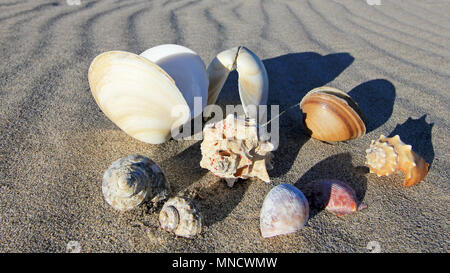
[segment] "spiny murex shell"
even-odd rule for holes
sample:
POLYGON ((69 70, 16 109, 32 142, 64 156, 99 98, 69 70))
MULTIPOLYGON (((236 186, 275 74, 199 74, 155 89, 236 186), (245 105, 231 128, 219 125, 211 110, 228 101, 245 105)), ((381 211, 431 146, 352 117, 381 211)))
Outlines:
POLYGON ((209 170, 216 175, 225 179, 231 188, 238 178, 246 179, 252 177, 257 177, 266 182, 271 182, 266 169, 272 169, 271 161, 272 157, 271 152, 274 148, 273 144, 268 141, 261 140, 258 135, 258 127, 256 121, 250 118, 237 118, 231 114, 220 122, 207 124, 203 131, 203 141, 201 145, 202 158, 200 166, 209 170))
POLYGON ((366 165, 368 165, 371 173, 375 173, 379 176, 385 176, 390 175, 400 170, 405 173, 405 178, 403 184, 406 187, 414 185, 424 179, 428 172, 429 165, 423 158, 412 151, 412 146, 403 143, 398 135, 390 138, 383 135, 381 135, 377 141, 372 140, 369 149, 366 150, 366 165))
POLYGON ((136 207, 146 200, 153 202, 157 202, 166 199, 170 189, 169 184, 159 166, 147 157, 139 155, 130 155, 119 159, 112 163, 103 176, 102 190, 105 200, 115 209, 123 211, 132 209, 136 207))
POLYGON ((304 124, 309 130, 312 137, 319 140, 332 142, 339 141, 343 141, 353 139, 365 134, 366 128, 361 110, 348 94, 338 89, 324 86, 313 89, 305 96, 300 103, 300 107, 304 117, 304 124))
MULTIPOLYGON (((207 69, 209 79, 208 100, 208 105, 215 103, 222 88, 230 72, 236 69, 238 73, 238 86, 241 102, 245 112, 246 116, 256 119, 258 116, 258 112, 256 106, 267 105, 269 85, 267 73, 264 65, 257 55, 244 46, 238 46, 219 53, 211 62, 207 69)), ((206 116, 209 116, 208 110, 206 109, 206 116)))
POLYGON ((159 221, 162 229, 173 233, 178 236, 189 238, 193 237, 201 232, 202 224, 202 216, 192 200, 185 197, 175 197, 170 199, 166 202, 161 210, 159 217, 159 221))
POLYGON ((267 195, 264 200, 260 215, 260 228, 262 236, 266 238, 298 231, 305 225, 309 217, 309 205, 307 200, 303 193, 299 189, 292 185, 288 184, 280 184, 272 189, 267 195))
POLYGON ((185 47, 177 45, 162 45, 147 50, 140 56, 132 53, 121 51, 111 51, 100 54, 91 63, 88 74, 90 89, 97 103, 106 116, 121 129, 131 136, 146 143, 157 144, 164 142, 171 137, 171 131, 189 121, 194 115, 198 115, 206 105, 208 82, 205 65, 199 56, 193 51, 185 47), (194 96, 201 97, 203 102, 202 107, 198 112, 194 114, 194 96))
POLYGON ((363 209, 367 208, 367 204, 359 204, 354 190, 347 184, 341 181, 333 179, 322 179, 314 181, 308 185, 308 190, 311 191, 307 193, 312 206, 321 209, 325 208, 326 210, 331 212, 336 215, 341 216, 347 215, 363 209))

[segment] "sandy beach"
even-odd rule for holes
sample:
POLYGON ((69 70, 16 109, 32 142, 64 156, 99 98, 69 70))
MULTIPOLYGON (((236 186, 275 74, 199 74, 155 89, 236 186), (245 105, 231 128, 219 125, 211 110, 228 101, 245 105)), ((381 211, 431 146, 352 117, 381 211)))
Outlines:
MULTIPOLYGON (((379 244, 381 252, 449 252, 450 232, 449 225, 450 119, 450 2, 445 0, 415 1, 378 0, 381 5, 369 5, 366 0, 300 1, 237 0, 227 1, 109 1, 60 1, 2 0, 0 7, 0 252, 65 252, 69 241, 79 242, 81 252, 370 252, 367 246, 372 240, 379 244), (90 92, 87 74, 90 63, 100 52, 122 50, 139 54, 148 48, 165 43, 181 44, 197 52, 207 65, 220 51, 240 45, 248 47, 263 60, 269 77, 269 105, 280 105, 280 111, 299 102, 306 93, 316 87, 327 85, 344 90, 358 103, 367 119, 367 133, 358 139, 329 145, 305 135, 300 108, 290 110, 280 118, 280 145, 274 153, 274 169, 269 172, 271 184, 255 179, 240 181, 232 188, 198 164, 201 158, 200 141, 171 141, 158 145, 145 144, 127 135, 103 114, 90 92), (172 187, 172 195, 186 195, 193 198, 205 218, 202 233, 193 240, 177 237, 160 229, 158 223, 158 209, 145 206, 123 213, 116 211, 105 202, 101 188, 103 174, 114 160, 130 154, 140 154, 150 157, 162 168, 172 187), (276 184, 287 183, 302 188, 307 182, 321 178, 331 178, 343 180, 355 189, 358 199, 368 205, 367 209, 345 217, 339 217, 325 211, 313 211, 306 227, 295 233, 264 239, 259 230, 259 214, 265 196, 276 184), (413 187, 402 188, 403 173, 381 178, 369 173, 365 164, 365 149, 382 134, 388 136, 398 135, 431 165, 425 180, 413 187)), ((232 72, 218 100, 219 105, 240 104, 236 73, 232 72)))

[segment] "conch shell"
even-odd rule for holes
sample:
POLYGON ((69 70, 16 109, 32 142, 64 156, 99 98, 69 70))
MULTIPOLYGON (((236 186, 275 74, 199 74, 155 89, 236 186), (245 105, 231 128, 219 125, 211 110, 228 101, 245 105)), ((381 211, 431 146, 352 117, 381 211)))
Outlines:
POLYGON ((266 238, 298 231, 305 225, 309 217, 309 204, 303 193, 297 188, 289 184, 280 184, 272 189, 265 198, 260 213, 260 228, 262 236, 266 238))
POLYGON ((166 202, 161 210, 159 217, 159 221, 162 229, 173 233, 178 236, 189 238, 193 237, 200 233, 202 228, 202 217, 198 209, 192 200, 184 197, 175 197, 170 199, 166 202))
POLYGON ((412 146, 403 143, 398 135, 390 138, 383 135, 381 135, 377 141, 372 140, 369 149, 366 150, 366 165, 370 167, 370 172, 378 175, 379 176, 385 176, 390 175, 400 170, 405 173, 405 178, 403 184, 406 187, 412 186, 424 179, 428 172, 429 165, 423 158, 412 151, 412 146))
POLYGON ((274 148, 273 144, 268 141, 261 140, 258 135, 258 127, 256 121, 250 118, 245 119, 236 117, 231 114, 220 122, 207 124, 203 131, 203 141, 201 145, 202 158, 200 166, 209 170, 216 175, 225 179, 231 188, 238 178, 246 179, 252 177, 257 177, 266 182, 271 182, 266 169, 272 169, 271 160, 272 156, 271 152, 274 148))
POLYGON ((102 191, 106 202, 114 208, 121 211, 129 210, 135 208, 143 202, 147 200, 155 203, 165 199, 170 191, 170 187, 160 167, 149 158, 141 155, 130 155, 114 161, 104 174, 102 185, 102 191))
POLYGON ((350 96, 341 90, 332 87, 323 86, 314 89, 306 94, 299 104, 304 117, 304 125, 308 128, 312 138, 320 140, 333 142, 353 139, 365 134, 366 128, 362 112, 350 96))

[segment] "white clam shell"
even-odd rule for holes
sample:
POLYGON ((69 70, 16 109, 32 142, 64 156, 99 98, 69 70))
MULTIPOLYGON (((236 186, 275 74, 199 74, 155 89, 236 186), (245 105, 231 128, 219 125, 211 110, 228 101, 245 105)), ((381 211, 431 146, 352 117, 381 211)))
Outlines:
POLYGON ((307 200, 303 193, 297 188, 289 184, 280 184, 272 189, 267 195, 264 200, 260 215, 260 228, 262 236, 266 238, 298 231, 305 225, 309 217, 309 205, 307 200))
POLYGON ((172 44, 165 44, 150 48, 139 55, 144 57, 161 67, 164 71, 170 75, 183 95, 190 109, 191 117, 194 117, 201 113, 207 103, 208 93, 208 87, 209 83, 205 65, 204 63, 198 54, 189 48, 180 45, 172 44), (201 108, 197 109, 197 113, 194 113, 194 97, 201 98, 201 108))
POLYGON ((153 49, 149 49, 140 56, 132 53, 121 51, 112 51, 103 53, 96 57, 91 64, 88 75, 91 91, 98 105, 108 118, 129 135, 143 142, 154 144, 163 143, 171 137, 171 131, 189 121, 190 118, 200 113, 193 113, 194 108, 194 96, 198 95, 202 98, 203 102, 198 112, 206 105, 208 81, 204 64, 196 53, 184 47, 175 45, 162 45, 153 49))
POLYGON ((129 210, 136 207, 146 200, 153 202, 157 202, 166 199, 170 189, 169 185, 162 171, 159 166, 147 157, 139 155, 130 155, 119 159, 112 163, 103 176, 102 187, 102 191, 106 202, 114 208, 121 211, 129 210))
POLYGON ((170 199, 166 202, 161 210, 159 217, 159 221, 162 229, 174 233, 175 235, 187 238, 191 238, 195 236, 201 232, 202 226, 202 216, 192 200, 184 197, 175 197, 170 199))
POLYGON ((207 71, 209 76, 208 105, 215 103, 222 88, 230 72, 236 69, 238 73, 238 77, 239 94, 245 113, 249 117, 254 118, 258 118, 258 112, 255 106, 267 104, 269 86, 267 73, 264 65, 260 59, 251 51, 245 47, 239 46, 224 51, 218 54, 212 61, 208 67, 207 71))

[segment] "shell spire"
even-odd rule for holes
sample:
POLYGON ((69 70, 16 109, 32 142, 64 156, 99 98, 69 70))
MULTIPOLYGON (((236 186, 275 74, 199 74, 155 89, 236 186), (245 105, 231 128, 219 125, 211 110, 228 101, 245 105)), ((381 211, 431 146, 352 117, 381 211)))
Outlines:
POLYGON ((427 174, 429 165, 424 159, 413 151, 411 145, 408 145, 401 141, 400 137, 397 135, 390 138, 383 135, 381 135, 378 140, 371 142, 369 149, 366 150, 366 165, 370 167, 370 172, 378 175, 379 176, 385 176, 390 175, 400 170, 405 173, 405 178, 403 184, 406 187, 412 186, 423 180, 427 174))

